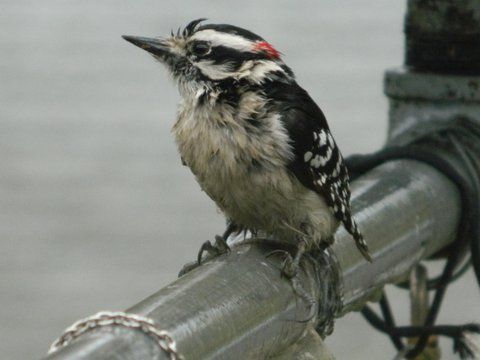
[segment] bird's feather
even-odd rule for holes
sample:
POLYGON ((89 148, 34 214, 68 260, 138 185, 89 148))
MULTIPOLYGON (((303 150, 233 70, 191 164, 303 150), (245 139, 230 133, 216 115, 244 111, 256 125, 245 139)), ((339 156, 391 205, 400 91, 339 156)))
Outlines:
POLYGON ((346 167, 341 153, 332 136, 323 112, 311 98, 308 93, 294 82, 288 83, 275 82, 270 84, 266 83, 264 87, 269 99, 274 99, 272 106, 279 107, 278 111, 282 114, 281 118, 289 134, 295 157, 289 164, 289 168, 303 185, 316 192, 324 198, 334 215, 354 238, 358 248, 367 260, 371 260, 366 244, 351 213, 349 179, 348 171, 346 167))

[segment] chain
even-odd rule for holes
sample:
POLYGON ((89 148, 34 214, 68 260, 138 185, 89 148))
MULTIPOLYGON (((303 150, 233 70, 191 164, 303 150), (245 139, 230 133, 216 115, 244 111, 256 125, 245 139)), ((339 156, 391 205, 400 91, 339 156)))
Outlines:
POLYGON ((166 331, 158 329, 153 320, 139 315, 122 312, 115 312, 103 311, 91 316, 76 322, 64 331, 63 335, 53 342, 49 350, 49 354, 70 343, 78 337, 88 331, 105 326, 109 326, 114 325, 143 331, 146 334, 154 338, 161 349, 170 355, 170 360, 180 360, 184 358, 177 352, 176 343, 166 331))

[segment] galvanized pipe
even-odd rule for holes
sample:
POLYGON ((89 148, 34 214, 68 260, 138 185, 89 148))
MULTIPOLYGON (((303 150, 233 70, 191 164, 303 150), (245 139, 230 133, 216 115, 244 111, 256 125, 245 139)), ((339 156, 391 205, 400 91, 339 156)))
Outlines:
MULTIPOLYGON (((443 247, 453 240, 460 210, 459 195, 454 185, 439 172, 427 165, 413 161, 401 160, 381 165, 353 183, 353 210, 373 254, 373 264, 366 263, 356 249, 350 236, 342 228, 337 232, 332 254, 319 256, 315 261, 306 261, 301 276, 301 284, 312 297, 318 300, 319 318, 322 323, 335 313, 339 315, 358 307, 381 290, 384 284, 403 279, 414 264, 443 247), (339 301, 338 295, 342 295, 343 302, 339 301)), ((176 341, 180 353, 187 359, 231 359, 264 358, 283 352, 312 327, 312 323, 299 322, 311 316, 311 309, 293 292, 289 281, 280 276, 280 259, 273 257, 267 259, 266 254, 273 248, 260 242, 234 246, 230 254, 216 258, 172 283, 127 311, 150 317, 163 329, 168 331, 176 341)), ((149 337, 139 332, 116 327, 92 331, 46 358, 51 360, 82 359, 168 359, 149 337)))

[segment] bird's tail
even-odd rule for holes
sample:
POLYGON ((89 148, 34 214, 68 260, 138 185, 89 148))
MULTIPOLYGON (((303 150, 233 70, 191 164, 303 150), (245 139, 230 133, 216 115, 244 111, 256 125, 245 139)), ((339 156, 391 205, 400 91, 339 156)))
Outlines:
POLYGON ((363 256, 367 261, 372 262, 372 258, 369 251, 368 246, 358 228, 358 226, 351 216, 348 220, 344 221, 344 225, 346 229, 352 236, 358 249, 363 256))

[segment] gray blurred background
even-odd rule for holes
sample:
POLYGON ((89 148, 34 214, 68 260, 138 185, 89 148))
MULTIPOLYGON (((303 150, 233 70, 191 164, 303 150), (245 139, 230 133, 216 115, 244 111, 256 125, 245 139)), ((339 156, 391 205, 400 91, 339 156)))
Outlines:
MULTIPOLYGON (((381 91, 384 68, 400 65, 403 59, 402 23, 405 10, 405 0, 242 1, 66 0, 0 0, 0 324, 0 359, 36 359, 45 354, 51 341, 75 320, 102 310, 123 310, 174 279, 182 264, 193 259, 200 244, 223 230, 224 222, 212 203, 200 190, 187 168, 181 166, 170 131, 175 118, 177 90, 167 78, 165 71, 144 52, 121 39, 121 34, 144 35, 163 35, 195 18, 207 17, 213 22, 233 23, 259 33, 284 53, 284 59, 296 73, 300 84, 305 87, 324 110, 337 140, 345 154, 375 150, 384 143, 387 120, 387 103, 381 91)), ((355 313, 337 321, 335 332, 326 342, 339 359, 392 359, 394 352, 387 339, 374 331, 355 313)), ((451 288, 440 321, 457 323, 480 318, 480 296, 470 273, 451 288)), ((408 320, 408 296, 396 290, 390 290, 401 323, 408 320)), ((441 341, 446 360, 453 358, 450 341, 441 341)))

